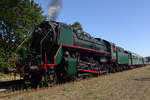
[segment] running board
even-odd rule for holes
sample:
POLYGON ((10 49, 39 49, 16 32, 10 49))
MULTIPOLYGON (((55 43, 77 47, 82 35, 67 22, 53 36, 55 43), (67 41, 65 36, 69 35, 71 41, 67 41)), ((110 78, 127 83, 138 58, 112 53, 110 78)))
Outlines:
POLYGON ((87 70, 82 70, 85 72, 87 72, 97 74, 104 74, 108 72, 106 71, 102 71, 98 72, 100 71, 87 70))

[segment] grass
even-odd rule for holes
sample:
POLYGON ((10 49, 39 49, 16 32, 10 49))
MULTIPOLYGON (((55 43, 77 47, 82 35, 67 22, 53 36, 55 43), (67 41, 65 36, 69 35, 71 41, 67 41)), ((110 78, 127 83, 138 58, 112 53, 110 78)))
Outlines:
POLYGON ((6 74, 0 73, 0 81, 6 81, 10 79, 10 75, 8 74, 6 74))
MULTIPOLYGON (((13 73, 7 74, 1 73, 0 71, 0 82, 5 81, 15 80, 14 79, 14 74, 13 73)), ((16 79, 20 79, 19 74, 17 74, 16 77, 16 79)))
POLYGON ((26 93, 21 95, 15 96, 17 97, 13 96, 12 98, 4 99, 7 100, 149 100, 150 96, 149 94, 150 92, 150 66, 146 66, 146 67, 139 68, 127 71, 111 74, 105 75, 101 77, 94 78, 83 80, 76 82, 67 83, 63 85, 59 85, 55 87, 50 88, 45 90, 40 91, 31 93, 26 93))
POLYGON ((14 97, 14 93, 13 92, 7 97, 10 99, 14 97))

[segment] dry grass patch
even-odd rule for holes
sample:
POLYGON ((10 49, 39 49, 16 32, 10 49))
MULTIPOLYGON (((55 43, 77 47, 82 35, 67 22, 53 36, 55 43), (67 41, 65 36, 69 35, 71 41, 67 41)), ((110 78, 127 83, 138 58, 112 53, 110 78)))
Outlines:
MULTIPOLYGON (((14 80, 14 73, 6 74, 0 73, 0 82, 5 81, 9 81, 14 80)), ((20 77, 17 73, 16 79, 20 79, 20 77)))
POLYGON ((23 94, 15 97, 9 98, 4 99, 7 100, 51 100, 150 100, 150 94, 149 96, 150 90, 150 66, 146 66, 146 67, 139 68, 127 71, 111 74, 105 75, 100 77, 83 80, 77 82, 73 82, 62 85, 61 85, 44 90, 36 92, 23 94))

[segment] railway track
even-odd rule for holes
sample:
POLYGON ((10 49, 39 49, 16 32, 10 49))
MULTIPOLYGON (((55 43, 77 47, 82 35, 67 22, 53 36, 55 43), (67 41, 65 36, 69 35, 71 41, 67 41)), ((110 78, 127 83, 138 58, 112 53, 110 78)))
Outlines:
POLYGON ((18 90, 23 88, 24 82, 23 80, 11 80, 13 81, 8 81, 0 82, 0 90, 10 90, 8 91, 12 90, 10 91, 18 90))
MULTIPOLYGON (((17 91, 23 90, 24 88, 24 81, 22 80, 11 80, 13 81, 8 81, 0 82, 0 98, 5 98, 10 96, 11 94, 12 96, 12 92, 17 91)), ((16 96, 18 93, 15 93, 16 96)))

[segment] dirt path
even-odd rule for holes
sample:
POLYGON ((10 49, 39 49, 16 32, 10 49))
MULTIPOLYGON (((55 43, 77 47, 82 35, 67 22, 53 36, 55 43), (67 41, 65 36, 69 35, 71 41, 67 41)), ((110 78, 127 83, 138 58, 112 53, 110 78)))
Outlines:
POLYGON ((6 100, 50 100, 150 100, 150 66, 146 66, 146 67, 139 68, 127 71, 117 73, 113 74, 106 75, 101 77, 94 78, 86 80, 83 80, 76 82, 69 83, 44 90, 37 92, 32 93, 28 93, 17 96, 16 97, 12 95, 11 97, 3 99, 6 100))

